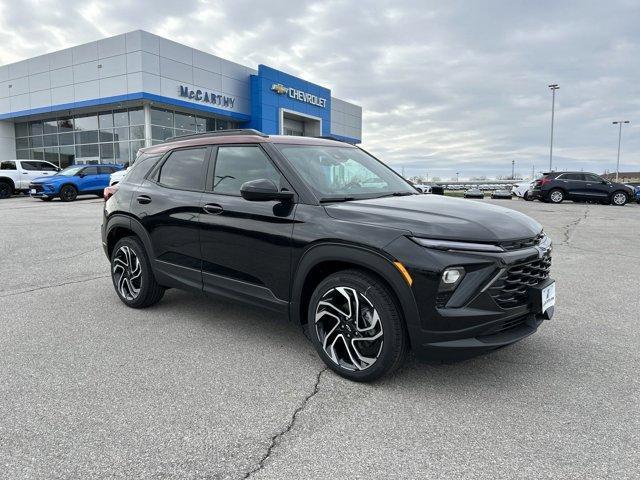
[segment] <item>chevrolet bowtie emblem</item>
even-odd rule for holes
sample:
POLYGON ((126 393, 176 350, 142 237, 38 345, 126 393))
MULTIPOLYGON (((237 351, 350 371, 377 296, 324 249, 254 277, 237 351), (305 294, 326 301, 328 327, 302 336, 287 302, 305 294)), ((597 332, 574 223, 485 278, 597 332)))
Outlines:
POLYGON ((286 94, 288 90, 288 88, 281 84, 274 84, 271 86, 271 90, 279 94, 286 94))

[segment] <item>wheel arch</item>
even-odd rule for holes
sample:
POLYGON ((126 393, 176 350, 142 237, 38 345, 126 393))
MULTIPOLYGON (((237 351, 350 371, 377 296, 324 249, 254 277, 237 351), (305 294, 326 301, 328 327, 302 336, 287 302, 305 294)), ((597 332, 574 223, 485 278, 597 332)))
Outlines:
POLYGON ((407 325, 417 325, 419 321, 417 306, 411 290, 401 274, 393 264, 393 260, 378 252, 359 246, 336 244, 320 244, 312 247, 304 253, 298 264, 293 276, 290 309, 290 319, 297 324, 306 324, 308 304, 317 285, 329 275, 338 271, 351 268, 365 271, 380 279, 393 292, 398 303, 398 307, 407 325))
POLYGON ((110 259, 114 247, 118 240, 127 236, 135 236, 141 240, 144 246, 148 256, 151 261, 155 258, 151 241, 147 231, 141 223, 136 219, 128 215, 122 214, 112 214, 107 221, 106 231, 107 253, 110 259))
POLYGON ((7 183, 11 186, 12 190, 16 190, 15 184, 14 180, 10 177, 2 176, 0 176, 0 182, 7 183))

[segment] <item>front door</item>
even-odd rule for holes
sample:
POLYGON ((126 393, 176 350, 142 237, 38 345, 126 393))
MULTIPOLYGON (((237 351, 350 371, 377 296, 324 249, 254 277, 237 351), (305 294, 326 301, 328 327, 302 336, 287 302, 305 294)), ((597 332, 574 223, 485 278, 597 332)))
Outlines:
POLYGON ((266 178, 272 180, 282 189, 292 190, 263 149, 257 145, 227 145, 214 149, 208 182, 208 187, 202 198, 200 219, 202 227, 201 234, 202 269, 204 289, 207 293, 227 295, 270 307, 277 311, 285 311, 289 297, 291 249, 291 240, 295 207, 294 202, 262 201, 248 201, 240 196, 240 186, 247 181, 266 178))
POLYGON ((101 176, 98 170, 98 166, 93 165, 85 167, 78 173, 79 181, 77 182, 79 189, 80 193, 97 191, 100 190, 101 180, 101 176))
POLYGON ((180 149, 171 152, 145 181, 139 186, 132 199, 131 208, 133 214, 138 217, 150 237, 153 251, 150 255, 161 284, 169 286, 202 290, 200 243, 200 225, 201 199, 204 188, 210 148, 200 147, 180 149))
POLYGON ((54 176, 58 169, 53 165, 45 161, 29 160, 20 160, 21 172, 20 176, 21 184, 18 188, 27 189, 30 183, 30 182, 36 178, 50 176, 54 176))
POLYGON ((589 173, 585 173, 585 187, 584 185, 585 192, 585 196, 587 196, 591 199, 599 200, 603 200, 607 199, 613 190, 613 186, 600 177, 594 174, 589 173))

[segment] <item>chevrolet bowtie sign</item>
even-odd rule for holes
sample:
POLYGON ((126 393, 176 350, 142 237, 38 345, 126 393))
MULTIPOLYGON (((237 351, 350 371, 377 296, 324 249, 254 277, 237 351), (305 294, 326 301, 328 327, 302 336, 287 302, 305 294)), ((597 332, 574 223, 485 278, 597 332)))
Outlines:
POLYGON ((191 89, 188 87, 180 85, 179 88, 179 96, 187 98, 196 101, 229 108, 233 108, 234 106, 235 98, 197 89, 191 89))
POLYGON ((287 87, 281 84, 274 83, 271 87, 271 90, 278 94, 282 95, 286 95, 290 98, 323 108, 325 108, 327 100, 325 98, 314 95, 291 87, 287 87))

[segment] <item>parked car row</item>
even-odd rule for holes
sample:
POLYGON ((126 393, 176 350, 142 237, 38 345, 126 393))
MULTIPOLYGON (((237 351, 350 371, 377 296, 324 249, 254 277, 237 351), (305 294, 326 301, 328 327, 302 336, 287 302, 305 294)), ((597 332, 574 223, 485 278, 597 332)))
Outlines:
POLYGON ((543 202, 559 204, 566 200, 571 200, 575 202, 594 202, 622 206, 635 198, 634 188, 628 185, 608 181, 595 174, 586 172, 548 172, 535 182, 532 188, 526 194, 533 199, 537 199, 543 202))

